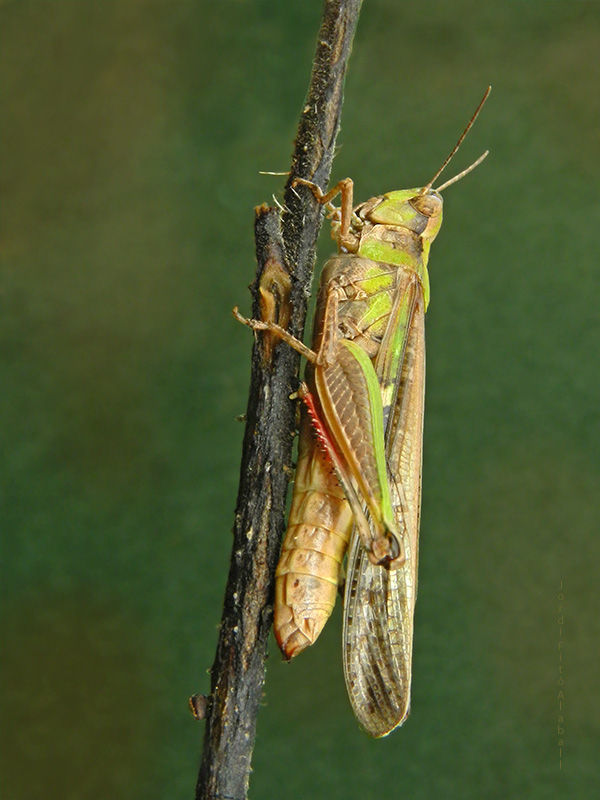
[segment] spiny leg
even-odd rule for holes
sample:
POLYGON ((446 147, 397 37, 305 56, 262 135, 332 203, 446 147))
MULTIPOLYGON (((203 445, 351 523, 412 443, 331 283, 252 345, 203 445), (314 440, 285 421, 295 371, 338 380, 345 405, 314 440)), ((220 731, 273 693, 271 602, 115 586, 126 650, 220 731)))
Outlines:
POLYGON ((310 362, 324 366, 332 364, 335 360, 335 353, 340 337, 338 329, 338 303, 345 298, 345 290, 334 278, 327 288, 327 297, 324 317, 322 342, 318 353, 310 349, 301 341, 277 324, 269 321, 245 318, 241 315, 237 306, 233 310, 234 317, 240 322, 255 331, 266 331, 278 337, 306 358, 310 362))
POLYGON ((246 318, 241 315, 237 306, 232 311, 235 318, 240 322, 255 331, 267 331, 278 337, 284 341, 308 360, 314 363, 318 361, 318 355, 302 342, 280 326, 275 323, 246 318))
POLYGON ((349 178, 342 179, 331 189, 327 193, 323 193, 319 186, 310 181, 301 178, 297 178, 292 182, 292 186, 301 185, 307 186, 320 204, 325 205, 329 204, 332 199, 341 193, 340 222, 339 245, 347 248, 352 249, 356 242, 356 238, 350 232, 350 227, 353 211, 353 181, 349 178))

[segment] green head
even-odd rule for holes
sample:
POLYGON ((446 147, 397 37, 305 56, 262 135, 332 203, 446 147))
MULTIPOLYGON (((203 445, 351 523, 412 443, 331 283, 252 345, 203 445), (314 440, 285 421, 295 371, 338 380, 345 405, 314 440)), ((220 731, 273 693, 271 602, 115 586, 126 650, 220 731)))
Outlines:
POLYGON ((384 195, 380 202, 368 215, 369 221, 375 224, 381 224, 394 227, 398 226, 408 229, 421 237, 426 242, 431 243, 435 238, 442 224, 443 201, 439 192, 428 186, 423 189, 396 190, 384 195))

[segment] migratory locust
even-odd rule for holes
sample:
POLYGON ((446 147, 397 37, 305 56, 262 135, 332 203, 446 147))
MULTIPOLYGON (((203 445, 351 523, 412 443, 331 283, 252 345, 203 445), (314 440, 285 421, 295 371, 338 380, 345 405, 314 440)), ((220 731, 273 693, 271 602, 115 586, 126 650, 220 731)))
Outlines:
POLYGON ((362 728, 373 737, 385 736, 407 719, 410 701, 413 624, 417 587, 418 540, 420 513, 425 372, 425 316, 430 296, 428 266, 430 248, 442 225, 442 191, 476 167, 487 154, 437 189, 432 186, 458 149, 489 94, 490 87, 450 155, 431 181, 421 188, 392 191, 353 207, 353 182, 345 178, 325 194, 312 182, 297 178, 293 185, 307 187, 330 211, 338 253, 327 262, 321 276, 310 349, 274 322, 244 319, 235 308, 236 317, 256 331, 268 331, 300 352, 309 363, 298 394, 304 401, 300 428, 299 451, 289 523, 276 573, 274 629, 279 646, 288 660, 315 642, 332 611, 340 583, 343 560, 347 556, 344 598, 343 654, 345 680, 352 707, 362 728), (332 208, 331 201, 341 193, 341 208, 332 208))

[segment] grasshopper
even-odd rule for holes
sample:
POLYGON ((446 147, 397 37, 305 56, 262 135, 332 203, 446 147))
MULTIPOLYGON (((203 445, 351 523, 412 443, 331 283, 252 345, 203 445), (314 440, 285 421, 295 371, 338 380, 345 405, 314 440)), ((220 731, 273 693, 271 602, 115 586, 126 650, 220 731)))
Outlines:
POLYGON ((456 145, 432 180, 422 188, 394 191, 353 207, 353 182, 347 177, 325 194, 308 180, 296 179, 295 185, 305 186, 331 211, 332 234, 339 252, 327 262, 321 275, 311 349, 275 323, 244 319, 235 308, 234 316, 254 330, 267 330, 299 351, 308 361, 305 380, 297 394, 304 400, 300 431, 298 462, 288 527, 276 573, 274 621, 275 637, 287 660, 315 642, 330 615, 336 599, 344 557, 348 550, 344 598, 343 658, 346 685, 354 712, 362 728, 373 737, 384 736, 403 723, 409 714, 414 610, 416 601, 425 379, 424 320, 430 297, 428 269, 429 250, 442 225, 442 191, 475 168, 487 155, 487 151, 472 165, 436 189, 432 186, 459 148, 489 95, 489 88, 456 145), (337 193, 341 194, 341 208, 330 205, 337 193))

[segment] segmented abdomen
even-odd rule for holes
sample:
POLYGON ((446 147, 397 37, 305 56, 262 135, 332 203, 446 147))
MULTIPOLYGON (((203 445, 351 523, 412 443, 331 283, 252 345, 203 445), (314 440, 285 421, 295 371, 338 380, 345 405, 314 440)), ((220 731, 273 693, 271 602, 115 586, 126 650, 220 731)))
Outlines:
POLYGON ((307 412, 303 408, 295 483, 288 527, 283 543, 276 574, 276 595, 274 613, 274 630, 277 641, 286 658, 290 658, 315 642, 333 609, 340 580, 341 565, 346 552, 353 524, 353 517, 330 462, 318 443, 307 412))

